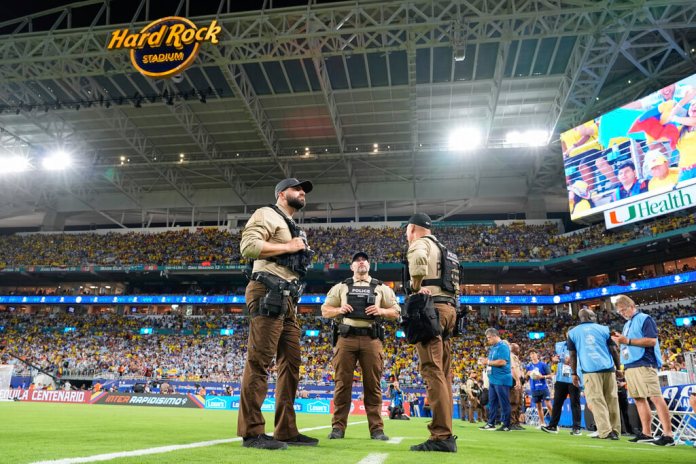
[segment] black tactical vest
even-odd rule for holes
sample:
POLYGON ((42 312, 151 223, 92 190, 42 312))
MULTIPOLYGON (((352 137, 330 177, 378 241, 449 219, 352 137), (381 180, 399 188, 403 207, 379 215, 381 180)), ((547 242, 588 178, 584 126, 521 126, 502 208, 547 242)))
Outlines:
POLYGON ((375 304, 376 296, 376 287, 382 284, 382 282, 373 278, 368 286, 355 286, 353 278, 349 278, 342 282, 348 286, 347 302, 354 310, 346 316, 352 319, 361 319, 372 320, 376 317, 365 314, 365 309, 370 306, 375 304))
MULTIPOLYGON (((271 261, 288 268, 302 277, 304 277, 308 269, 311 265, 311 260, 314 253, 310 248, 299 251, 295 253, 288 253, 264 259, 271 261)), ((300 237, 307 243, 306 234, 294 221, 281 211, 277 205, 269 205, 273 210, 283 218, 287 225, 293 238, 300 237)))
POLYGON ((424 237, 434 242, 439 249, 441 254, 439 267, 440 271, 440 279, 424 279, 420 285, 425 286, 433 285, 438 286, 444 291, 457 294, 460 280, 460 264, 456 254, 446 249, 434 236, 428 235, 424 237))

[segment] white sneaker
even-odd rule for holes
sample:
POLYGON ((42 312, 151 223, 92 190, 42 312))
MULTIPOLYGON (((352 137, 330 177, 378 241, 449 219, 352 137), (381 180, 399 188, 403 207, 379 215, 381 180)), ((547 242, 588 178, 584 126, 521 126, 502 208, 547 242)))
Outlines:
POLYGON ((591 432, 593 433, 586 435, 591 438, 598 437, 599 435, 598 431, 594 431, 596 432, 591 432))

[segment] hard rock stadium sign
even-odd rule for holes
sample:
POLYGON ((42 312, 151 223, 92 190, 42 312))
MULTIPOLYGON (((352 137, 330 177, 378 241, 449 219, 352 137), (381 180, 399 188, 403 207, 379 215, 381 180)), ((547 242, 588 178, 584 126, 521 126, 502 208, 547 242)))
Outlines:
POLYGON ((171 16, 156 20, 147 25, 139 32, 131 32, 127 29, 119 29, 112 32, 107 46, 108 50, 130 49, 130 56, 132 64, 139 72, 148 77, 165 78, 179 74, 191 65, 197 56, 201 43, 206 42, 217 44, 222 27, 214 20, 207 26, 198 28, 191 20, 181 17, 171 16))

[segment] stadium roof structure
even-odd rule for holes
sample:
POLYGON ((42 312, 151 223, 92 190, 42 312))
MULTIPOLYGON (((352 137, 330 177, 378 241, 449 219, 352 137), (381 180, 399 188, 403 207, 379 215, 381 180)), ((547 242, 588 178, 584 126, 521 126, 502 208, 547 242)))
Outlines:
POLYGON ((324 2, 237 2, 86 0, 0 21, 0 157, 18 154, 29 158, 36 169, 0 176, 0 227, 33 226, 59 230, 65 224, 113 224, 188 223, 245 218, 257 206, 272 202, 272 186, 285 177, 309 178, 316 184, 303 217, 402 217, 418 209, 440 219, 460 214, 526 213, 527 218, 545 217, 545 212, 568 211, 557 133, 695 72, 696 4, 693 0, 440 0, 324 2), (136 32, 151 21, 168 15, 187 16, 199 25, 216 18, 223 27, 219 45, 204 44, 194 65, 183 73, 181 81, 148 79, 133 69, 128 52, 106 50, 111 31, 125 26, 136 32), (41 171, 40 159, 54 150, 65 150, 74 158, 70 170, 41 171), (508 132, 529 130, 545 132, 541 146, 521 146, 530 139, 509 140, 508 132), (468 150, 452 150, 447 141, 456 130, 468 150), (471 128, 480 132, 481 146, 475 146, 471 128))

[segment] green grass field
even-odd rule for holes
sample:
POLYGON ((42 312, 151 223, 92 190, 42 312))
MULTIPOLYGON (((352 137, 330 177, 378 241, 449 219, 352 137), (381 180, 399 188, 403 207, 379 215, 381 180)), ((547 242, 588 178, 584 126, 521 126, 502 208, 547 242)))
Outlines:
MULTIPOLYGON (((349 426, 344 440, 327 440, 326 436, 330 430, 330 415, 298 415, 298 427, 314 429, 305 433, 321 440, 318 448, 293 448, 283 451, 247 450, 238 441, 155 454, 118 458, 109 462, 120 463, 289 463, 328 462, 332 464, 357 463, 373 454, 386 455, 386 464, 435 462, 439 464, 484 463, 513 463, 530 461, 542 463, 696 463, 696 449, 685 446, 666 448, 628 443, 624 437, 618 442, 591 439, 586 436, 574 437, 563 431, 557 435, 548 435, 530 427, 525 431, 504 433, 479 431, 476 425, 455 421, 455 433, 458 437, 458 454, 410 452, 409 447, 427 438, 426 419, 414 419, 410 421, 385 421, 385 431, 391 438, 404 437, 400 444, 370 441, 365 417, 351 416, 350 422, 363 422, 349 426)), ((1 402, 0 407, 0 464, 49 461, 168 446, 235 438, 236 412, 227 411, 98 405, 72 405, 12 402, 1 402)), ((373 456, 373 462, 380 462, 384 456, 373 456)), ((272 416, 266 419, 272 424, 272 416)))

